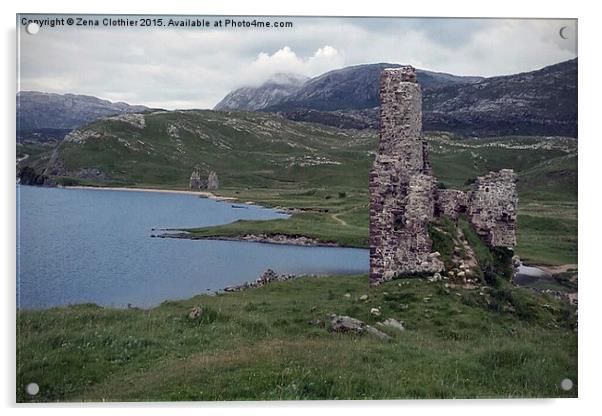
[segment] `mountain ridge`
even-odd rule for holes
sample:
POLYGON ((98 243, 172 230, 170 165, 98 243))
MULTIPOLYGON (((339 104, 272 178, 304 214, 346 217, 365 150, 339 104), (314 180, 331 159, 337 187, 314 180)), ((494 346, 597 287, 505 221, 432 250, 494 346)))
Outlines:
POLYGON ((27 136, 28 132, 38 132, 45 129, 62 130, 70 130, 84 125, 100 118, 126 113, 145 112, 150 108, 142 105, 133 105, 123 102, 115 102, 88 95, 67 93, 67 94, 50 93, 37 91, 19 91, 16 95, 16 122, 18 136, 27 136))
MULTIPOLYGON (((423 89, 424 97, 423 101, 424 129, 434 131, 448 131, 465 136, 497 136, 513 134, 534 135, 577 136, 577 58, 547 66, 537 70, 485 78, 481 77, 462 77, 439 72, 417 70, 417 78, 423 89)), ((400 66, 400 64, 378 63, 357 65, 331 71, 310 79, 278 101, 257 110, 277 113, 292 120, 314 122, 341 128, 364 129, 378 129, 378 98, 380 74, 384 68, 400 66)), ((243 93, 253 95, 254 88, 248 88, 243 93)), ((243 109, 230 106, 232 110, 243 109)))

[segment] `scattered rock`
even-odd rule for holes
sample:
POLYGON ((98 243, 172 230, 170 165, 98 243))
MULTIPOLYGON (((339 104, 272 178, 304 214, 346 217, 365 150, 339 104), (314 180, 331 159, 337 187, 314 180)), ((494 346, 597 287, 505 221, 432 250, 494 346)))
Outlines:
POLYGON ((349 298, 351 297, 351 294, 349 293, 345 293, 344 297, 349 298))
POLYGON ((254 288, 261 287, 267 284, 277 281, 284 281, 292 279, 298 276, 291 274, 282 274, 280 275, 271 269, 266 269, 258 279, 254 282, 246 282, 239 285, 229 286, 223 289, 227 292, 235 292, 245 290, 250 288, 254 288))
POLYGON ((317 326, 321 326, 323 325, 323 321, 321 319, 317 318, 316 318, 311 321, 310 322, 311 325, 317 326))
POLYGON ((367 333, 382 340, 388 341, 392 339, 390 336, 369 325, 366 325, 363 321, 347 316, 337 315, 331 315, 331 330, 337 332, 354 332, 360 334, 367 333))
POLYGON ((392 338, 390 336, 383 332, 371 326, 367 325, 365 329, 366 332, 384 341, 390 341, 392 338))
POLYGON ((202 316, 203 312, 203 310, 201 306, 197 306, 192 309, 188 315, 188 318, 192 320, 194 320, 198 319, 202 316))
POLYGON ((271 269, 270 270, 269 268, 265 270, 257 281, 258 282, 264 283, 268 283, 278 279, 278 275, 271 269))
POLYGON ((336 332, 348 332, 350 331, 360 333, 364 332, 365 328, 365 323, 357 319, 348 316, 336 315, 331 315, 331 329, 336 332))
POLYGON ((433 276, 428 277, 427 280, 430 282, 434 282, 441 281, 442 279, 442 277, 440 273, 436 272, 433 276))
POLYGON ((386 320, 382 322, 382 325, 396 329, 400 331, 405 331, 405 329, 402 322, 396 320, 392 318, 387 318, 386 320))
POLYGON ((518 268, 522 263, 519 256, 518 255, 514 255, 512 258, 512 263, 515 268, 518 268))
POLYGON ((364 301, 366 301, 368 299, 368 295, 364 294, 365 295, 360 296, 359 300, 364 301))
POLYGON ((381 312, 379 308, 371 308, 370 312, 372 315, 377 317, 381 315, 381 312))

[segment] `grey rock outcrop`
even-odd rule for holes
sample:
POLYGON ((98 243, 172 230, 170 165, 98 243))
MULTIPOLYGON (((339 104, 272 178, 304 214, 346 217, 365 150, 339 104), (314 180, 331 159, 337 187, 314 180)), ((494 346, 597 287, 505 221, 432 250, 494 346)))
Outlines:
POLYGON ((348 332, 348 331, 360 333, 364 331, 365 327, 365 323, 362 321, 348 316, 338 315, 332 315, 331 318, 331 329, 336 332, 348 332))
POLYGON ((146 126, 144 114, 120 114, 115 116, 109 117, 108 119, 125 123, 130 125, 139 129, 142 129, 146 126))
POLYGON ((348 316, 331 314, 330 329, 335 332, 353 332, 359 334, 363 334, 365 333, 371 335, 384 341, 388 341, 392 339, 389 335, 371 326, 366 324, 362 321, 348 316))

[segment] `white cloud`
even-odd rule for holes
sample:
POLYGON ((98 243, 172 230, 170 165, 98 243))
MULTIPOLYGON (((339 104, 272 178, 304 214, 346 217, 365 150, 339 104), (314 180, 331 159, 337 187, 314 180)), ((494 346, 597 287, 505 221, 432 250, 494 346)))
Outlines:
POLYGON ((336 49, 328 45, 319 48, 310 56, 304 58, 297 55, 289 46, 285 46, 272 54, 264 52, 259 53, 256 59, 250 64, 245 76, 241 81, 240 85, 256 85, 261 83, 268 79, 276 73, 294 73, 312 77, 333 69, 344 67, 344 59, 341 53, 336 49))
POLYGON ((533 70, 576 56, 575 21, 548 19, 447 19, 291 18, 295 26, 291 29, 274 30, 182 29, 119 29, 66 27, 42 30, 35 36, 26 35, 22 27, 20 38, 20 89, 63 93, 72 92, 164 108, 211 108, 231 90, 244 85, 256 85, 278 72, 292 72, 308 76, 315 76, 330 70, 350 65, 380 62, 411 64, 420 68, 465 75, 481 75, 488 76, 533 70), (561 26, 568 26, 569 40, 560 39, 558 32, 561 26))

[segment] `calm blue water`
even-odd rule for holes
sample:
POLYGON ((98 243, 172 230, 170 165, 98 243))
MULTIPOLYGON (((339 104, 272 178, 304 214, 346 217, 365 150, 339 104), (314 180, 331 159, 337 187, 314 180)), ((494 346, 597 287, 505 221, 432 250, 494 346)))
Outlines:
POLYGON ((17 193, 18 214, 17 235, 17 306, 21 308, 38 308, 90 302, 105 306, 124 307, 130 304, 141 307, 150 307, 168 299, 181 299, 257 278, 268 267, 280 273, 311 274, 351 274, 368 272, 368 250, 353 249, 285 246, 242 242, 150 238, 151 228, 172 228, 201 226, 227 223, 240 219, 267 219, 287 217, 273 210, 252 206, 247 209, 232 209, 231 204, 180 194, 48 188, 18 186, 17 193))

